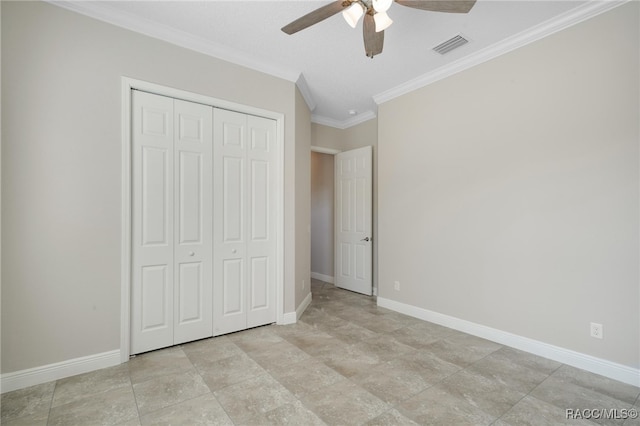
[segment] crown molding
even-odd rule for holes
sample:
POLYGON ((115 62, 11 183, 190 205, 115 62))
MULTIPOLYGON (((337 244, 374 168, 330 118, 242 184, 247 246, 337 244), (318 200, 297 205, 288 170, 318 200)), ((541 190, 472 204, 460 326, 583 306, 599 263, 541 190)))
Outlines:
MULTIPOLYGON (((165 25, 154 22, 120 11, 115 10, 98 2, 91 1, 45 0, 47 2, 56 6, 129 30, 149 36, 181 47, 201 53, 257 71, 295 83, 300 79, 300 72, 259 60, 245 53, 165 25)), ((305 101, 309 102, 305 96, 305 101)))
MULTIPOLYGON (((311 145, 311 152, 334 155, 339 153, 343 151, 335 149, 311 145)), ((334 277, 330 277, 322 274, 311 272, 311 277, 323 281, 328 282, 334 284, 334 277)))
POLYGON ((361 113, 347 120, 341 121, 331 118, 318 115, 312 115, 311 120, 314 123, 323 125, 343 130, 373 119, 377 117, 376 113, 370 110, 361 113))
POLYGON ((632 0, 592 0, 587 3, 517 34, 437 69, 378 94, 373 96, 374 102, 379 105, 390 100, 418 89, 490 60, 548 36, 624 4, 632 0))
POLYGON ((310 111, 313 111, 317 106, 314 100, 309 87, 303 74, 301 73, 297 79, 296 84, 310 111))

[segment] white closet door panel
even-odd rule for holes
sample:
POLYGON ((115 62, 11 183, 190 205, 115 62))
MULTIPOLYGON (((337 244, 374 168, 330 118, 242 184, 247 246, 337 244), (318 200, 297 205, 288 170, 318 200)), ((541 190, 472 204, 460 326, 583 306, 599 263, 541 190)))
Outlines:
POLYGON ((222 238, 224 243, 230 244, 235 243, 244 243, 244 198, 245 193, 244 188, 244 170, 245 159, 230 155, 226 155, 222 160, 222 201, 223 211, 221 216, 223 223, 222 229, 223 233, 222 238))
POLYGON ((174 282, 174 344, 190 341, 212 336, 213 248, 212 236, 213 232, 212 216, 213 212, 212 176, 213 108, 205 105, 176 100, 174 104, 175 198, 175 254, 176 272, 174 282))
POLYGON ((173 276, 174 272, 173 251, 173 201, 174 178, 173 173, 173 99, 134 90, 132 98, 132 137, 133 141, 132 154, 133 171, 132 176, 132 300, 131 323, 131 353, 139 353, 173 344, 173 276))
POLYGON ((248 210, 247 225, 248 229, 247 250, 248 303, 247 318, 248 328, 275 322, 276 318, 276 292, 276 267, 275 263, 276 241, 276 204, 274 184, 277 160, 275 149, 276 126, 274 120, 251 116, 247 116, 247 123, 249 138, 247 153, 247 160, 249 165, 247 169, 248 195, 247 193, 248 210))
POLYGON ((213 191, 214 197, 214 295, 213 300, 214 308, 213 335, 229 333, 247 328, 246 275, 246 205, 247 201, 246 186, 246 161, 247 132, 246 115, 225 110, 214 109, 214 187, 213 191))

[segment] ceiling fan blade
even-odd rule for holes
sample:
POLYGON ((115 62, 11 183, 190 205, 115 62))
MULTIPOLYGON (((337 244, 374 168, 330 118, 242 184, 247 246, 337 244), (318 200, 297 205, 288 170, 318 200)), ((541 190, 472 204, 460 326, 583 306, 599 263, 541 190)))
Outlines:
POLYGON ((351 3, 348 1, 338 0, 317 9, 297 19, 283 27, 281 30, 287 34, 291 35, 297 32, 324 20, 338 13, 351 3))
POLYGON ((394 0, 400 5, 423 10, 429 11, 453 13, 468 13, 477 1, 475 0, 394 0))
POLYGON ((375 29, 375 22, 372 14, 367 13, 364 15, 363 26, 363 30, 365 50, 366 56, 372 58, 376 55, 382 52, 383 48, 384 38, 384 31, 376 32, 375 29))

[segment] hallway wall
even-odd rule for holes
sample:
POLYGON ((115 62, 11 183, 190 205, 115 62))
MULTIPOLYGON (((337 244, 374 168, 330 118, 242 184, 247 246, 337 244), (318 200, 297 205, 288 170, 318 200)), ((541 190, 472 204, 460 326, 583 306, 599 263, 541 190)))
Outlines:
POLYGON ((317 274, 333 277, 334 273, 334 155, 312 152, 311 157, 311 271, 317 274))

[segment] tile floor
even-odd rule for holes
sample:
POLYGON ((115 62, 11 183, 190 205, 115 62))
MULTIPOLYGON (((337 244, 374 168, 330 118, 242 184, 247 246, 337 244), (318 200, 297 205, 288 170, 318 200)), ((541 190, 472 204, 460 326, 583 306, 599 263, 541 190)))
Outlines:
MULTIPOLYGON (((566 420, 564 411, 569 408, 640 410, 640 389, 491 342, 377 307, 373 299, 342 290, 318 281, 312 281, 313 302, 296 325, 267 326, 140 355, 125 364, 1 395, 1 419, 3 425, 137 425, 158 424, 191 425, 205 424, 236 425, 345 425, 356 424, 379 425, 579 425, 596 424, 586 420, 566 420)), ((639 419, 598 419, 597 424, 640 425, 639 419)))

